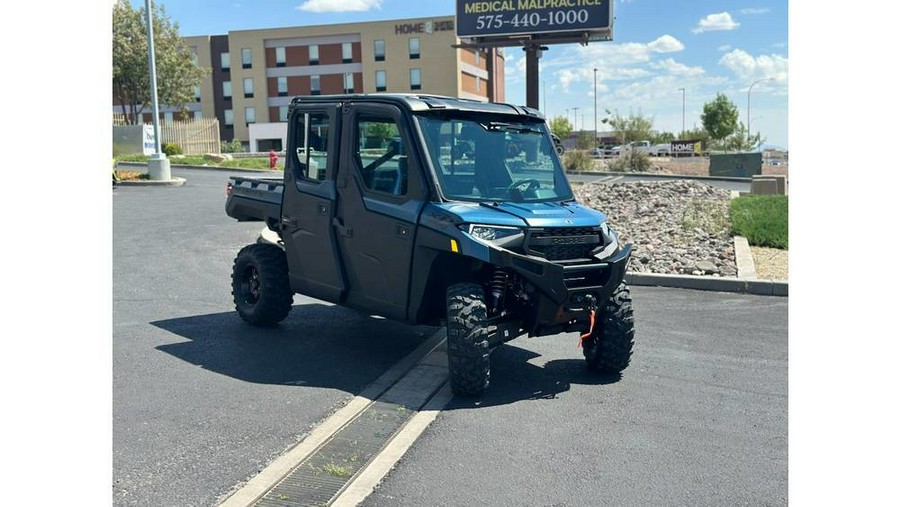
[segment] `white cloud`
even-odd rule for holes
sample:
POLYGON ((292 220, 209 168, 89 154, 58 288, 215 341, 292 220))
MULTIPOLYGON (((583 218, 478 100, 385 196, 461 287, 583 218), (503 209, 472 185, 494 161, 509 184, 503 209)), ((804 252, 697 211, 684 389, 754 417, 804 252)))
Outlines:
POLYGON ((731 15, 727 12, 723 12, 721 13, 711 14, 700 20, 698 26, 691 31, 696 34, 705 32, 706 31, 719 31, 736 29, 740 24, 732 19, 731 15))
POLYGON ((745 8, 738 11, 738 13, 746 15, 755 15, 768 13, 771 10, 768 8, 745 8))
POLYGON ((374 8, 380 10, 382 0, 307 0, 297 7, 298 10, 317 13, 328 12, 368 11, 374 8))
POLYGON ((761 55, 756 57, 740 49, 736 49, 724 55, 719 61, 719 64, 731 70, 739 80, 749 86, 752 81, 765 78, 773 78, 778 85, 786 85, 788 80, 788 59, 780 55, 761 55))
POLYGON ((680 76, 694 76, 703 74, 705 72, 703 68, 698 66, 694 67, 690 67, 671 58, 666 59, 652 64, 653 67, 667 71, 670 74, 680 76))
POLYGON ((672 36, 668 35, 664 35, 649 43, 647 46, 651 51, 658 53, 663 53, 678 52, 684 50, 684 45, 679 40, 672 36))
POLYGON ((725 45, 719 46, 717 49, 722 52, 732 49, 732 46, 727 44, 725 45))

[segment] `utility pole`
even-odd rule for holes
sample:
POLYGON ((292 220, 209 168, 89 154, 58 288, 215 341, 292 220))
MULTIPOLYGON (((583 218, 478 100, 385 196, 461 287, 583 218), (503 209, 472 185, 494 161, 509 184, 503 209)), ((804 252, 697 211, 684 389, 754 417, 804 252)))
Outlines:
POLYGON ((593 67, 594 81, 594 136, 593 147, 597 147, 598 143, 597 115, 597 73, 598 69, 593 67))
POLYGON ((682 93, 682 127, 681 134, 678 139, 683 139, 685 131, 685 88, 679 88, 679 89, 682 93))
POLYGON ((579 108, 577 107, 573 107, 575 108, 572 108, 574 112, 573 115, 573 131, 577 131, 577 112, 579 108))
POLYGON ((750 117, 750 93, 752 90, 753 86, 761 82, 772 80, 775 78, 768 77, 768 78, 759 79, 751 84, 748 90, 747 109, 747 126, 748 146, 751 137, 750 122, 751 118, 750 117))
POLYGON ((171 180, 171 173, 170 162, 161 150, 159 137, 160 131, 158 96, 156 82, 156 76, 155 55, 153 31, 153 21, 151 0, 145 0, 148 44, 148 51, 150 83, 153 106, 153 118, 155 153, 148 159, 148 172, 151 180, 171 180))

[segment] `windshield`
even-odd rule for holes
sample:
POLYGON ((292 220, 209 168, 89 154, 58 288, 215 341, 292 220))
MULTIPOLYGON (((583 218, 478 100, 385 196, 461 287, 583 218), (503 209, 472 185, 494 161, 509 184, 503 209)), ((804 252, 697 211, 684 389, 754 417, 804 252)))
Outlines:
POLYGON ((523 122, 510 121, 510 117, 498 115, 473 115, 461 116, 428 114, 416 117, 425 138, 425 142, 444 196, 450 199, 484 202, 532 202, 572 200, 572 192, 556 156, 552 141, 544 123, 535 121, 523 122))

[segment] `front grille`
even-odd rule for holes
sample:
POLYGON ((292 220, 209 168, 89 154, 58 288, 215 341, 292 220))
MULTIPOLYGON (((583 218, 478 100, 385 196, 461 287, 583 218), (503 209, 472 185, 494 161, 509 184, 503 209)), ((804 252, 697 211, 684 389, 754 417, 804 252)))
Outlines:
POLYGON ((599 227, 552 228, 534 229, 527 236, 525 246, 528 253, 540 256, 552 261, 558 261, 590 258, 590 252, 602 244, 603 240, 599 227))

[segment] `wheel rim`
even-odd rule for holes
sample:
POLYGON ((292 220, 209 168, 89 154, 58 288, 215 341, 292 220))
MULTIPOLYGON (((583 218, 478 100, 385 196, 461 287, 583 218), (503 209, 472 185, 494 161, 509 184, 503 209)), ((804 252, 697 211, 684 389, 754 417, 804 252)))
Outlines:
POLYGON ((255 266, 250 266, 244 270, 241 279, 241 290, 242 298, 245 303, 252 305, 258 302, 260 294, 260 280, 259 273, 255 266))

